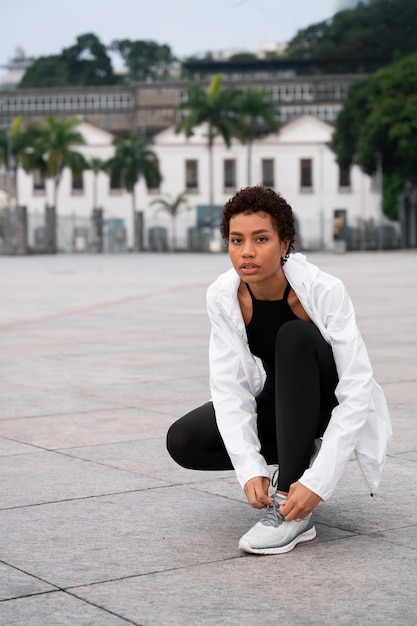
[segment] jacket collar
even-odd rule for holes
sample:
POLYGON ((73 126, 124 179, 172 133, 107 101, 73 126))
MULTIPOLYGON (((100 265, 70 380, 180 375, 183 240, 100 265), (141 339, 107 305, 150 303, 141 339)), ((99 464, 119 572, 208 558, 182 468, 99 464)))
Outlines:
POLYGON ((215 283, 217 287, 216 294, 216 300, 217 304, 229 318, 241 335, 246 336, 245 326, 238 301, 237 294, 240 282, 240 278, 234 268, 232 268, 219 276, 215 283))
POLYGON ((319 268, 314 264, 307 262, 306 256, 300 253, 296 253, 291 255, 283 267, 284 273, 293 288, 299 297, 304 298, 308 296, 311 284, 320 272, 319 268))

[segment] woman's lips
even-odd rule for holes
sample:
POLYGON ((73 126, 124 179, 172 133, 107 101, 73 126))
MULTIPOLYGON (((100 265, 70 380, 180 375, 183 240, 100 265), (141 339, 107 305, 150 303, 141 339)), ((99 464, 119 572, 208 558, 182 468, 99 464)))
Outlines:
POLYGON ((241 265, 241 271, 246 275, 255 273, 259 270, 259 266, 255 264, 250 263, 246 263, 241 265))

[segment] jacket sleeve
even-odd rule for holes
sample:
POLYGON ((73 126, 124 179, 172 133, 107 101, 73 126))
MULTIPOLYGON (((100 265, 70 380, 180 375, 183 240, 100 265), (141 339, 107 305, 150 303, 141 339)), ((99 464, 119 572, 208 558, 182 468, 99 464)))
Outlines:
POLYGON ((217 305, 208 299, 207 306, 211 327, 209 351, 210 377, 210 386, 218 427, 242 489, 247 481, 256 476, 269 476, 268 467, 264 458, 260 452, 260 445, 257 429, 256 401, 245 366, 243 354, 245 348, 243 340, 238 333, 219 312, 217 305))
POLYGON ((335 278, 327 288, 316 288, 317 298, 313 297, 320 321, 324 327, 323 333, 330 342, 333 352, 339 379, 335 392, 338 404, 333 411, 327 428, 324 434, 320 451, 311 468, 307 469, 300 479, 301 483, 316 493, 324 500, 331 496, 355 447, 361 430, 367 419, 372 396, 373 374, 366 348, 357 326, 353 306, 346 290, 341 281, 335 278))

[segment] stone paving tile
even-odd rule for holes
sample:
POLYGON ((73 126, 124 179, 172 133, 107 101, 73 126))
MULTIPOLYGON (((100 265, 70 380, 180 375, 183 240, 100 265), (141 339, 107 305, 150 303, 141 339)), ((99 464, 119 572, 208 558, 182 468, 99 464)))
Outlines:
POLYGON ((374 497, 370 497, 364 488, 363 482, 358 465, 355 461, 351 461, 334 495, 328 501, 319 505, 315 512, 315 519, 319 522, 361 534, 375 534, 411 526, 417 523, 417 487, 415 479, 415 464, 410 461, 388 457, 379 489, 374 497))
POLYGON ((259 557, 248 555, 238 559, 216 562, 170 571, 152 573, 123 580, 72 589, 74 594, 146 626, 212 625, 253 626, 258 623, 267 626, 317 626, 338 624, 351 626, 361 624, 393 626, 414 624, 417 611, 417 597, 415 590, 416 555, 405 547, 393 546, 380 538, 350 537, 339 541, 313 542, 297 546, 293 552, 279 556, 259 557))
POLYGON ((0 511, 0 526, 2 530, 2 560, 10 565, 47 581, 61 588, 88 584, 168 569, 185 568, 195 564, 240 557, 237 541, 254 518, 248 507, 242 503, 200 492, 181 486, 155 489, 90 498, 0 511))
MULTIPOLYGON (((161 415, 157 412, 143 410, 135 408, 115 408, 111 410, 98 410, 91 412, 69 414, 6 420, 0 421, 0 432, 2 436, 28 444, 48 449, 62 449, 83 446, 106 444, 165 435, 166 431, 173 420, 168 416, 161 415)), ((0 439, 0 455, 2 448, 0 439)))
POLYGON ((34 450, 32 446, 23 444, 0 436, 0 457, 5 456, 11 456, 17 454, 25 454, 32 453, 34 450))
MULTIPOLYGON (((28 596, 55 590, 54 586, 7 565, 7 564, 0 562, 0 601, 12 599, 24 596, 28 596)), ((6 622, 2 621, 2 607, 5 605, 0 605, 0 623, 6 626, 6 622)))
POLYGON ((408 451, 417 450, 417 432, 416 413, 408 408, 404 411, 397 407, 391 411, 392 415, 393 437, 389 447, 389 454, 394 454, 400 451, 408 451))
MULTIPOLYGON (((229 478, 233 473, 229 471, 220 472, 190 471, 179 466, 170 458, 165 445, 165 437, 154 439, 147 439, 96 446, 87 446, 80 448, 70 448, 65 450, 66 454, 112 467, 169 482, 173 484, 181 484, 194 483, 200 481, 210 481, 215 476, 219 478, 229 478)), ((240 493, 240 486, 235 482, 236 493, 240 493)))
POLYGON ((52 257, 1 258, 2 267, 1 282, 6 292, 13 295, 17 292, 18 298, 19 310, 16 310, 16 299, 6 299, 0 313, 0 325, 20 321, 24 322, 36 316, 44 316, 81 308, 92 307, 108 302, 126 301, 130 298, 140 297, 144 299, 150 295, 172 290, 173 283, 179 292, 180 285, 199 284, 208 284, 214 280, 219 273, 226 270, 230 265, 226 255, 198 254, 198 264, 195 255, 160 255, 156 254, 126 255, 59 255, 52 257))
MULTIPOLYGON (((28 507, 39 504, 82 498, 87 498, 126 491, 136 491, 161 486, 167 483, 149 476, 146 477, 68 456, 61 453, 40 450, 31 453, 0 457, 0 473, 2 477, 0 484, 0 509, 8 509, 16 507, 28 507)), ((2 539, 6 537, 6 529, 2 526, 2 539)), ((8 514, 3 511, 3 520, 7 520, 8 514)), ((14 537, 14 541, 18 541, 18 537, 14 537)))
POLYGON ((87 602, 80 600, 65 592, 52 592, 3 602, 0 606, 0 623, 5 626, 107 626, 126 626, 127 621, 87 602))
MULTIPOLYGON (((31 386, 25 385, 19 385, 11 386, 10 384, 2 397, 2 407, 0 411, 0 435, 2 434, 1 427, 1 421, 17 418, 25 418, 68 413, 83 413, 100 409, 105 410, 111 408, 108 403, 100 401, 96 398, 86 397, 79 393, 75 394, 73 390, 68 389, 60 394, 53 390, 48 392, 44 392, 37 387, 34 381, 31 386)), ((6 386, 6 381, 3 381, 3 385, 6 386)))
POLYGON ((414 450, 410 451, 404 451, 395 453, 395 452, 390 455, 391 457, 396 458, 401 458, 403 459, 412 461, 417 462, 417 450, 414 450))
MULTIPOLYGON (((412 551, 417 552, 417 523, 412 525, 408 525, 402 528, 398 528, 394 530, 390 531, 385 531, 379 534, 380 537, 394 544, 401 545, 406 547, 412 551)), ((416 562, 414 568, 411 572, 412 575, 417 576, 417 555, 415 555, 416 562)))

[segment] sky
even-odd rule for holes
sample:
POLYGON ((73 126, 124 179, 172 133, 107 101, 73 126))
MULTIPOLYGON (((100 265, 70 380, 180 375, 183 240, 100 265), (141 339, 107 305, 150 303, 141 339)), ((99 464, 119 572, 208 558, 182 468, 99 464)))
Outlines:
POLYGON ((17 47, 21 47, 29 58, 61 53, 63 48, 73 45, 77 36, 90 32, 94 33, 104 45, 109 45, 114 39, 152 40, 160 44, 168 44, 179 59, 211 51, 244 49, 253 52, 259 51, 266 43, 284 43, 291 39, 299 29, 332 17, 337 10, 355 4, 354 0, 65 0, 61 1, 53 0, 8 0, 2 3, 0 33, 0 66, 13 58, 17 47))

